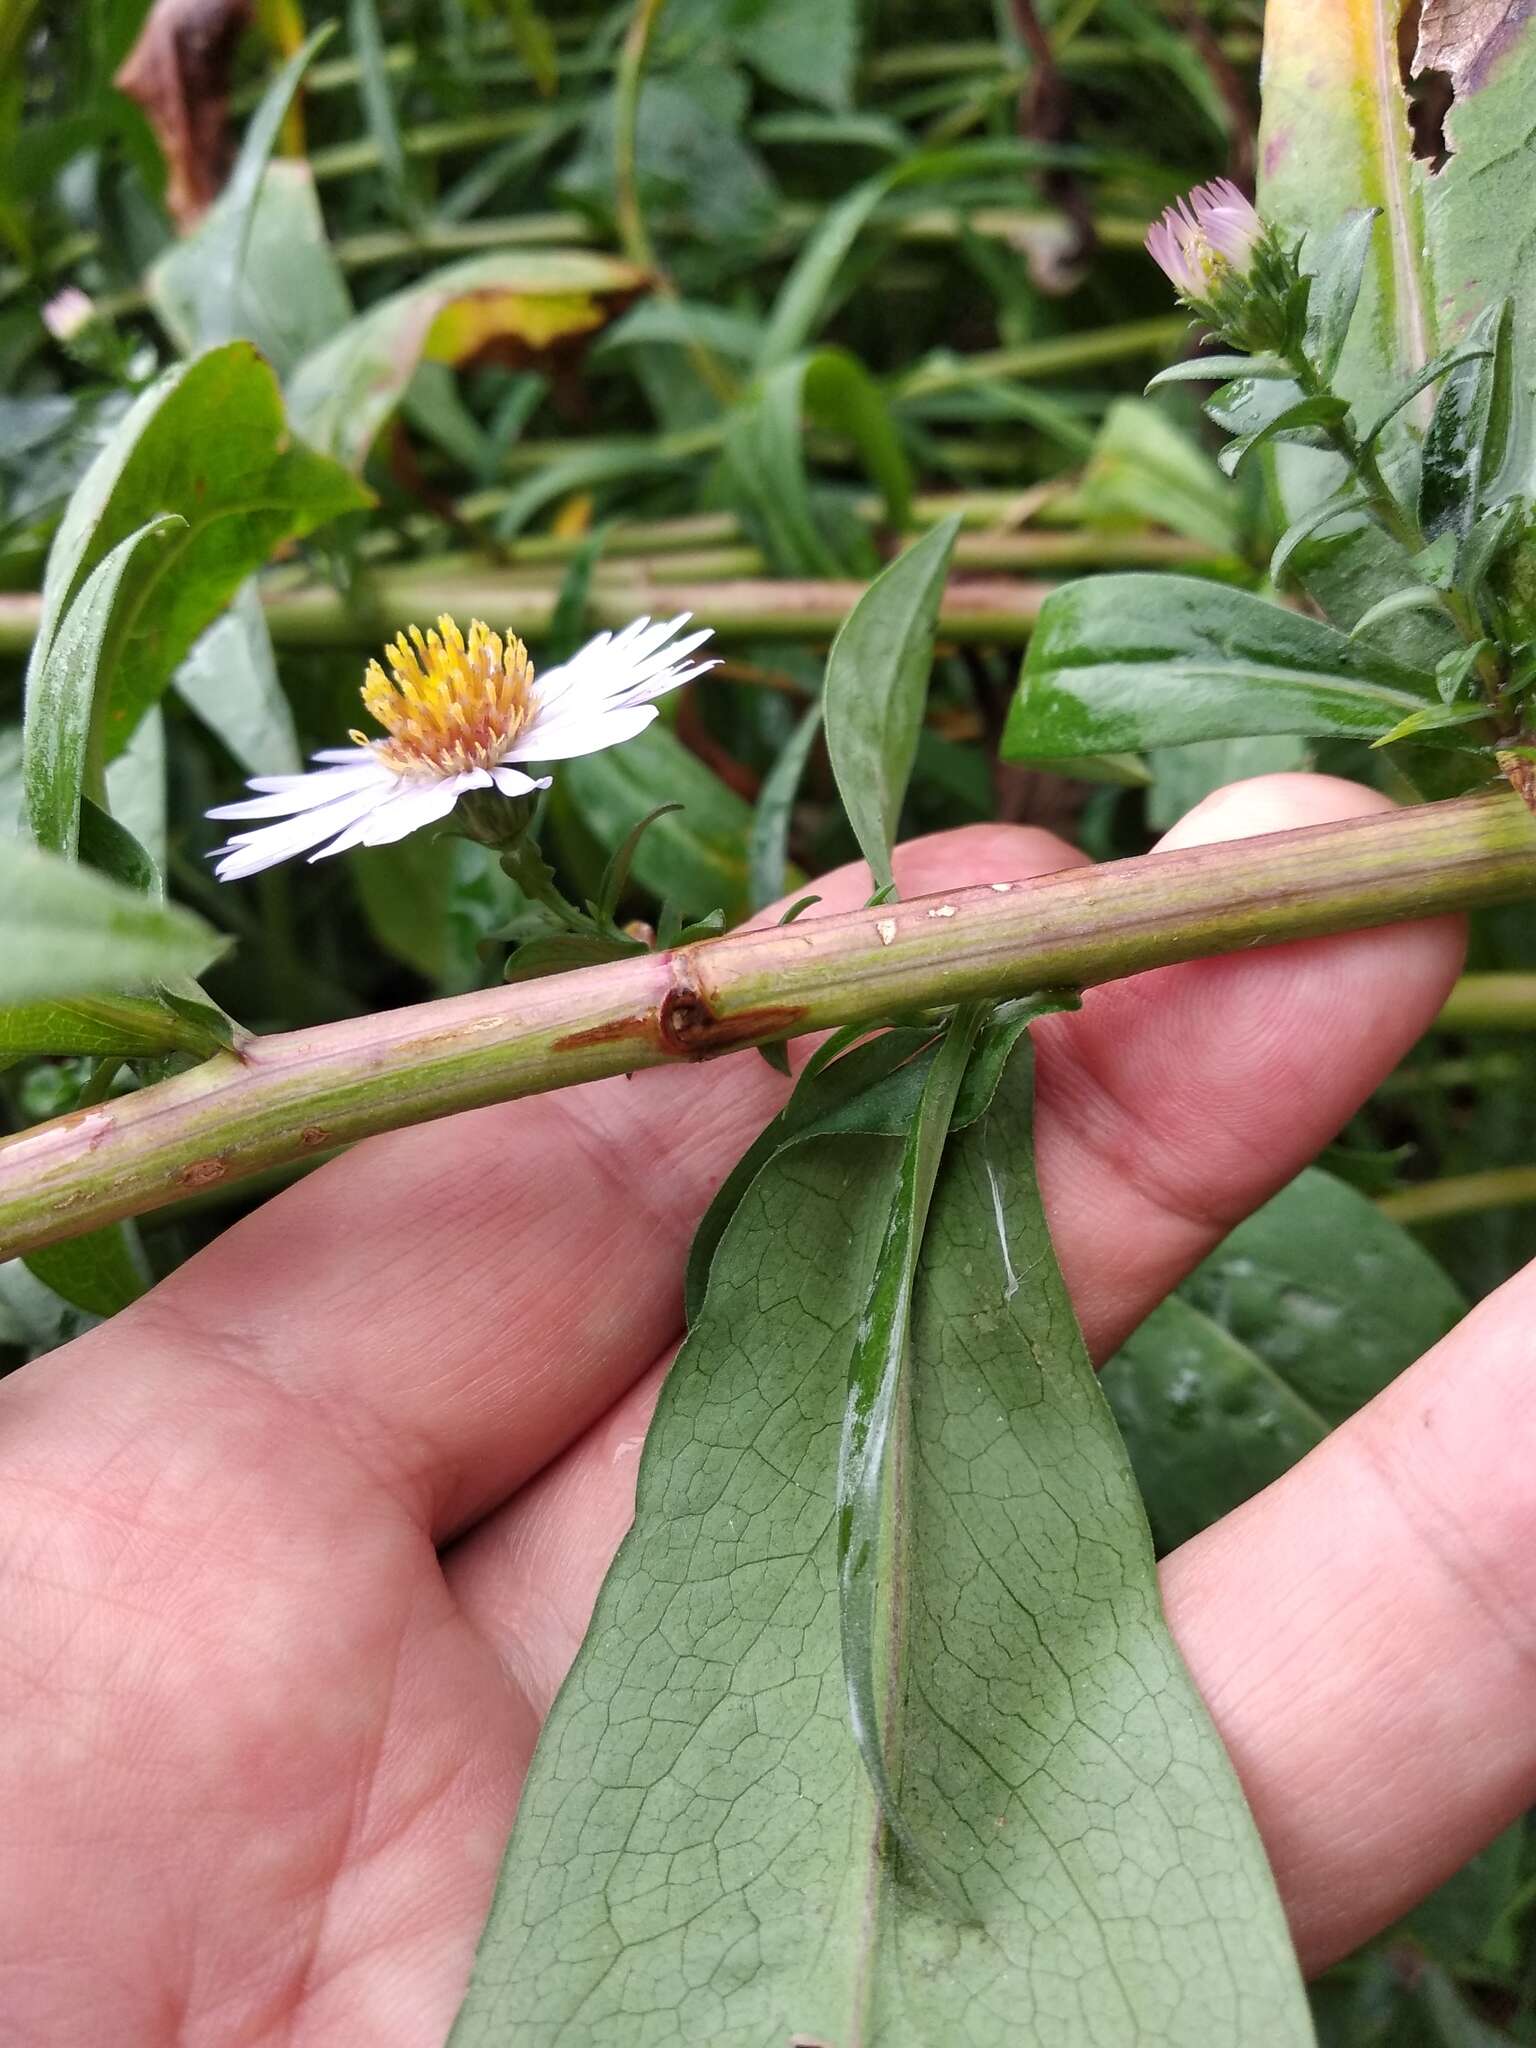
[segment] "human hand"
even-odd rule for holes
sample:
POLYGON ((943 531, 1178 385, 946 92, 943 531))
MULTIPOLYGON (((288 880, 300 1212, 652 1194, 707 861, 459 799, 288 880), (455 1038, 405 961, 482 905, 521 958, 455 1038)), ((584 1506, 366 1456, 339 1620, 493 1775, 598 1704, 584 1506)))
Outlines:
MULTIPOLYGON (((629 1517, 644 1420, 681 1329, 681 1271, 691 1230, 719 1179, 782 1099, 783 1084, 750 1053, 703 1071, 655 1071, 368 1141, 248 1218, 125 1315, 0 1384, 0 1547, 7 1569, 0 1655, 0 1997, 7 2042, 433 2048, 451 2026, 532 1745, 629 1517)), ((1527 1273, 1275 1487, 1166 1561, 1163 1584, 1173 1627, 1245 1780, 1307 1965, 1319 1967, 1394 1917, 1499 1829, 1536 1791, 1536 1722, 1529 1710, 1536 1547, 1526 1478, 1536 1441, 1524 1380, 1527 1273)), ((1460 929, 1443 921, 1167 969, 1091 994, 1082 1013, 1039 1025, 1039 1171, 1063 1266, 1094 1356, 1102 1358, 1228 1229, 1310 1159, 1433 1017, 1460 963, 1460 929)), ((896 864, 906 894, 1065 867, 1081 857, 1038 831, 983 826, 911 845, 896 864)), ((1226 839, 1373 808, 1378 799, 1322 777, 1247 784, 1201 808, 1174 837, 1226 839)), ((825 910, 862 900, 862 869, 824 884, 825 910)))

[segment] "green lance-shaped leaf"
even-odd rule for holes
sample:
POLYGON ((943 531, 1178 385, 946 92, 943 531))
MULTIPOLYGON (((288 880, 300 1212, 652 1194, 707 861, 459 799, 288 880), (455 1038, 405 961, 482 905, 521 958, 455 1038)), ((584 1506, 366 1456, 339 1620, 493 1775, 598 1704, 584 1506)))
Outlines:
POLYGON ((1218 2040, 1301 2048, 1313 2038, 1283 1918, 1233 1773, 1166 1631, 1140 1500, 1056 1270, 1031 1173, 1029 1063, 1020 1051, 1005 1068, 987 1113, 950 1143, 934 1194, 914 1294, 903 1656, 895 1682, 897 1796, 965 1905, 962 1912, 906 1878, 885 1848, 877 1803, 847 1726, 839 1669, 836 1486, 843 1379, 899 1163, 898 1142, 843 1133, 781 1149, 748 1186, 715 1253, 706 1304, 664 1390, 639 1475, 637 1514, 536 1755, 453 2048, 673 2048, 680 2040, 752 2048, 803 2040, 878 2048, 1018 2048, 1204 2048, 1218 2040))
POLYGON ((191 912, 158 902, 50 853, 0 838, 0 1005, 11 1006, 52 999, 140 988, 202 971, 225 950, 226 940, 191 912))
POLYGON ((98 800, 104 793, 104 718, 114 668, 143 596, 159 566, 154 557, 185 522, 173 516, 151 519, 114 547, 92 570, 68 610, 44 660, 29 674, 23 732, 25 801, 29 828, 36 844, 73 860, 79 848, 82 803, 89 782, 98 800))
POLYGON ((95 567, 147 522, 172 513, 186 522, 155 551, 155 580, 140 596, 132 626, 118 654, 101 720, 102 747, 107 759, 120 752, 191 646, 278 542, 370 502, 368 493, 340 468, 292 440, 274 374, 248 343, 236 341, 168 371, 137 400, 76 488, 54 539, 44 578, 42 617, 28 672, 29 688, 41 673, 66 615, 95 567))
POLYGON ((1257 1492, 1442 1338, 1459 1320, 1465 1305, 1448 1277, 1407 1231, 1381 1214, 1367 1197, 1330 1174, 1311 1168, 1235 1230, 1139 1328, 1100 1376, 1127 1442, 1160 1549, 1171 1548, 1257 1492))
POLYGON ((823 710, 819 700, 807 708, 761 784, 748 839, 749 903, 754 912, 764 907, 784 892, 791 818, 808 760, 822 726, 823 710))
POLYGON ((1512 397, 1510 300, 1486 310, 1470 331, 1466 345, 1468 358, 1452 368, 1442 384, 1421 456, 1418 520, 1427 543, 1449 532, 1464 542, 1482 508, 1485 483, 1497 475, 1504 460, 1511 424, 1512 397))
POLYGON ((785 573, 835 577, 874 566, 866 532, 855 523, 835 535, 817 509, 804 452, 804 421, 836 432, 854 445, 883 500, 887 522, 898 531, 909 525, 912 488, 910 469, 883 393, 857 359, 841 349, 824 348, 780 364, 762 375, 750 395, 733 408, 725 438, 725 475, 732 495, 778 568, 785 573))
POLYGON ((823 699, 828 753, 843 805, 878 889, 893 886, 890 856, 915 755, 926 699, 939 611, 959 522, 958 514, 939 524, 885 569, 864 592, 840 628, 829 653, 823 699))
POLYGON ((1304 350, 1322 382, 1328 385, 1336 371, 1357 306, 1379 214, 1375 206, 1349 210, 1326 232, 1309 238, 1302 255, 1302 271, 1310 277, 1304 350))
POLYGON ((1029 648, 1003 742, 1008 758, 1055 759, 1209 739, 1287 733, 1309 736, 1375 737, 1434 697, 1434 675, 1400 663, 1379 647, 1255 596, 1192 578, 1133 574, 1091 578, 1054 592, 1045 604, 1029 648))

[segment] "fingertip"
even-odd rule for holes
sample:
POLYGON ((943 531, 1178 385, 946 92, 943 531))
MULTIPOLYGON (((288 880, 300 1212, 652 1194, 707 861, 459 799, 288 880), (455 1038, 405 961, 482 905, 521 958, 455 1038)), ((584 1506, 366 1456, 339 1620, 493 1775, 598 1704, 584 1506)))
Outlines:
POLYGON ((1284 831, 1388 811, 1395 807, 1391 799, 1380 792, 1340 777, 1296 771, 1258 776, 1220 787, 1194 806, 1158 842, 1159 851, 1196 846, 1284 831))

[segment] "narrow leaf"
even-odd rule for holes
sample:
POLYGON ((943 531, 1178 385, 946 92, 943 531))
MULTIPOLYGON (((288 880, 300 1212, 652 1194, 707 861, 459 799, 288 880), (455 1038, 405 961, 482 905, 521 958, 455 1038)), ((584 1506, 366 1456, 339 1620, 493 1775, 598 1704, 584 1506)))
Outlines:
POLYGON ((151 519, 114 547, 91 572, 67 612, 43 662, 28 677, 24 726, 24 777, 28 824, 36 844, 72 859, 78 848, 82 802, 93 756, 98 793, 104 749, 102 723, 117 658, 146 585, 145 562, 184 521, 172 516, 151 519))
POLYGON ((819 700, 807 709, 761 784, 748 839, 749 905, 755 912, 784 893, 790 823, 807 762, 822 725, 822 706, 819 700))
POLYGON ((958 514, 937 526, 885 569, 866 590, 838 631, 829 655, 824 693, 828 753, 845 810, 878 888, 893 886, 890 857, 924 712, 939 610, 959 523, 958 514))
POLYGON ((1474 327, 1461 361, 1449 371, 1441 388, 1421 457, 1418 519, 1427 542, 1451 532, 1464 541, 1478 517, 1484 478, 1496 474, 1502 462, 1509 421, 1509 386, 1508 363, 1510 304, 1507 300, 1488 309, 1474 327))
POLYGON ((1328 233, 1316 239, 1309 237, 1303 253, 1302 269, 1311 277, 1306 334, 1306 348, 1323 384, 1331 384, 1344 348, 1359 297, 1379 213, 1375 206, 1348 210, 1328 233))

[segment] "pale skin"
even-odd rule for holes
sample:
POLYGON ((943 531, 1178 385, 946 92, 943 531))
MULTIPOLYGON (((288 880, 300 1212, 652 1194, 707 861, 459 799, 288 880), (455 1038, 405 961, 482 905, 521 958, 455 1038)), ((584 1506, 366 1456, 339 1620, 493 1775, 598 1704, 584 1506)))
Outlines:
MULTIPOLYGON (((691 1228, 721 1175, 782 1098, 782 1082, 750 1053, 703 1070, 652 1072, 369 1141, 254 1213, 127 1314, 0 1384, 0 2005, 7 2044, 203 2048, 436 2048, 451 2027, 533 1742, 630 1515, 644 1422, 681 1330, 681 1269, 691 1228)), ((1166 1561, 1162 1582, 1172 1626, 1245 1781, 1306 1967, 1318 1969, 1392 1920, 1536 1798, 1536 1418, 1527 1366, 1536 1275, 1527 1270, 1277 1486, 1166 1561)), ((1310 1159, 1432 1019, 1458 969, 1463 935, 1449 920, 1181 966, 1100 991, 1039 1031, 1039 1171, 1061 1259, 1094 1355, 1100 1359, 1228 1229, 1310 1159)), ((906 894, 1047 871, 1082 858, 1038 830, 986 826, 910 845, 896 864, 906 894)), ((1329 778, 1284 777, 1225 791, 1177 828, 1180 842, 1220 840, 1377 808, 1381 800, 1329 778)), ((851 870, 823 885, 828 908, 859 902, 868 880, 851 870)))

